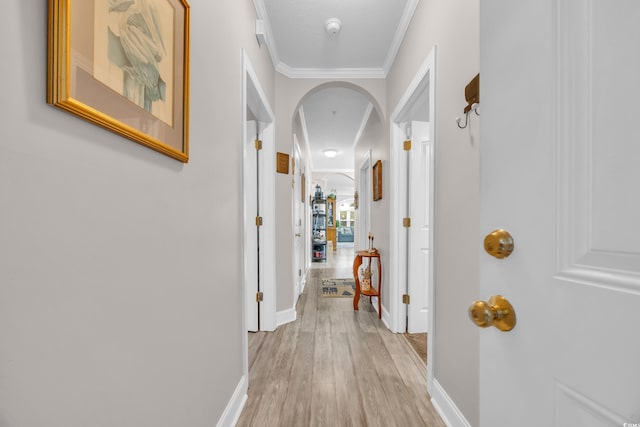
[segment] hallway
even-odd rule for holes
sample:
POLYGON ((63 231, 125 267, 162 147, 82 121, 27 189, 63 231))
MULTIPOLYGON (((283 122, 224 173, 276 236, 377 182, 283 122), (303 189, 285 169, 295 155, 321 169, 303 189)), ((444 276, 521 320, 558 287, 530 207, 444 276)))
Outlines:
POLYGON ((320 286, 322 278, 349 278, 352 274, 353 247, 339 247, 336 252, 329 251, 327 262, 315 264, 309 269, 306 287, 297 304, 297 321, 279 327, 275 332, 249 333, 249 384, 248 399, 236 426, 292 427, 297 426, 445 426, 429 402, 426 390, 426 367, 401 334, 392 334, 379 319, 368 298, 361 298, 359 312, 354 312, 351 298, 322 298, 320 286))

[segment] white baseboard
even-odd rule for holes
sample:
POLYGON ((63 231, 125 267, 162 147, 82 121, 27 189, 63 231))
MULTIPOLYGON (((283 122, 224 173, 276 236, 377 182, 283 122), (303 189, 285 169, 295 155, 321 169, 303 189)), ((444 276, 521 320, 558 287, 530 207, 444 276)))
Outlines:
POLYGON ((293 308, 282 311, 276 313, 276 327, 278 327, 284 324, 289 323, 295 321, 297 317, 297 313, 295 309, 293 308))
MULTIPOLYGON (((382 314, 381 318, 386 327, 391 331, 395 333, 399 331, 395 331, 393 327, 390 326, 392 325, 390 313, 383 305, 382 307, 382 314)), ((377 308, 377 301, 375 306, 374 304, 374 308, 377 308)))
POLYGON ((438 381, 434 379, 433 382, 433 389, 431 395, 431 401, 434 407, 448 427, 472 427, 466 419, 438 381))
POLYGON ((217 424, 217 427, 231 427, 235 426, 238 420, 247 399, 248 384, 247 377, 243 375, 234 392, 224 411, 217 424))

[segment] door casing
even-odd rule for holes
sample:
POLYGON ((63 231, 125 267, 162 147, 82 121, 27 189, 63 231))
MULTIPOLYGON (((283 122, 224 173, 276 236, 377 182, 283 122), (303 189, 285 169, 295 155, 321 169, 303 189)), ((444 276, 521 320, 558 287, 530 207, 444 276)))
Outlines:
MULTIPOLYGON (((409 136, 406 131, 406 123, 414 113, 409 110, 415 105, 426 105, 428 109, 428 117, 425 121, 429 121, 431 138, 437 151, 437 144, 435 144, 435 90, 436 84, 435 77, 436 46, 434 46, 425 59, 399 101, 390 117, 390 179, 391 197, 390 204, 391 208, 390 217, 390 242, 391 246, 389 268, 390 285, 389 302, 390 311, 387 325, 394 332, 404 332, 406 328, 407 309, 403 303, 402 296, 405 292, 408 260, 406 236, 406 231, 402 224, 405 212, 407 190, 406 185, 406 173, 403 168, 403 162, 405 155, 403 143, 409 136), (425 86, 431 89, 425 92, 425 86)), ((427 336, 427 357, 429 361, 427 365, 427 388, 430 394, 433 387, 433 376, 434 354, 433 350, 435 317, 432 305, 429 310, 429 318, 427 336)), ((434 303, 434 284, 432 278, 428 284, 427 297, 429 302, 434 303)), ((435 195, 432 191, 431 198, 432 224, 433 218, 435 195)), ((431 276, 434 277, 434 269, 430 268, 431 276)), ((430 257, 433 266, 433 248, 430 257)), ((435 190, 435 185, 432 180, 431 184, 435 190)))
MULTIPOLYGON (((248 212, 245 198, 260 198, 260 213, 263 218, 263 224, 260 229, 260 286, 264 296, 260 309, 260 329, 268 331, 276 330, 276 313, 275 230, 275 162, 263 161, 260 168, 261 194, 257 194, 257 189, 247 169, 255 166, 255 155, 247 147, 247 141, 254 137, 248 134, 247 124, 250 120, 246 110, 251 111, 260 128, 258 132, 262 140, 262 157, 266 159, 275 158, 275 130, 274 115, 245 51, 243 49, 243 87, 242 91, 243 107, 242 149, 243 153, 243 228, 241 233, 243 258, 243 332, 248 330, 247 314, 250 310, 254 310, 256 299, 254 283, 257 277, 257 266, 249 265, 245 255, 249 245, 247 239, 255 239, 255 212, 248 212)), ((245 363, 247 360, 248 348, 245 348, 245 363)))

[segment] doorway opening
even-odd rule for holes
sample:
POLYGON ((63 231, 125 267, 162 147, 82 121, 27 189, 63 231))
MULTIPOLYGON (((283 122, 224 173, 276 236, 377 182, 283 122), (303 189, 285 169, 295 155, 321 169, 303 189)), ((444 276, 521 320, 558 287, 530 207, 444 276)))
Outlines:
POLYGON ((435 47, 428 55, 391 115, 390 137, 391 186, 397 190, 391 196, 391 258, 390 269, 391 285, 392 329, 396 332, 427 333, 427 388, 430 393, 433 383, 434 280, 433 227, 435 192, 434 184, 436 147, 435 132, 435 47))
POLYGON ((243 261, 244 331, 274 330, 276 306, 275 295, 275 209, 274 203, 275 183, 273 162, 265 161, 275 156, 274 139, 274 115, 259 84, 246 53, 243 52, 243 114, 244 118, 243 137, 243 218, 242 241, 243 261))

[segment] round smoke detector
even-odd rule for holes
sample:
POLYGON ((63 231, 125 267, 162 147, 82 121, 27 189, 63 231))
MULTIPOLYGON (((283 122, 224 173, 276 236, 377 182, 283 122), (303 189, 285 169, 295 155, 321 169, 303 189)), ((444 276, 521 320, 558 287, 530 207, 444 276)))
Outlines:
POLYGON ((330 18, 330 19, 326 21, 325 28, 327 32, 331 34, 335 34, 339 32, 341 28, 341 22, 339 19, 335 18, 330 18))

